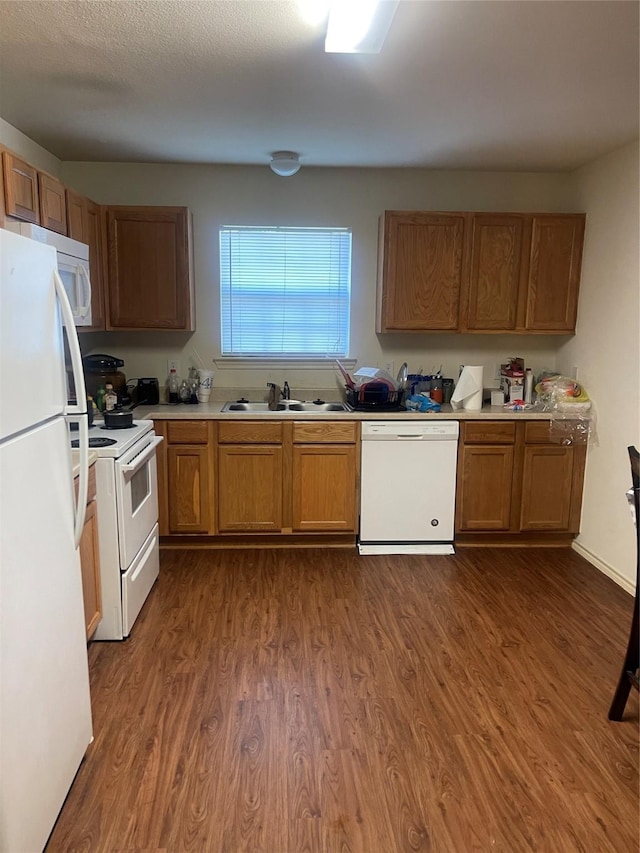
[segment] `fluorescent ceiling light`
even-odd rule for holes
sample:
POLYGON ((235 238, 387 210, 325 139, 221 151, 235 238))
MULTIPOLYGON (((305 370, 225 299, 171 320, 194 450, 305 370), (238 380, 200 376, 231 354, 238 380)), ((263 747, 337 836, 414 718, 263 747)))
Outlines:
POLYGON ((340 0, 331 4, 324 52, 341 53, 379 53, 381 49, 398 5, 398 0, 347 0, 340 0))

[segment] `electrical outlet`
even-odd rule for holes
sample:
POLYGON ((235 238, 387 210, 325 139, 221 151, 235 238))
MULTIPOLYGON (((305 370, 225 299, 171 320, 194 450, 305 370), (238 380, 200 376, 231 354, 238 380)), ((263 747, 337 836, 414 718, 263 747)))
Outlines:
POLYGON ((179 377, 180 374, 180 363, 178 359, 168 359, 167 364, 167 374, 169 374, 173 368, 179 377))
POLYGON ((394 364, 393 360, 389 360, 382 363, 382 369, 386 370, 392 377, 394 374, 394 364))

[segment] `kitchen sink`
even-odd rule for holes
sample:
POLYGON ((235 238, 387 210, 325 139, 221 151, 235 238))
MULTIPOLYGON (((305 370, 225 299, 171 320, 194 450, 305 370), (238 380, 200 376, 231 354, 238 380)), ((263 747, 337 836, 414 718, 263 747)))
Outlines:
POLYGON ((350 411, 349 407, 341 402, 326 402, 322 401, 314 402, 287 400, 281 400, 275 410, 269 408, 267 402, 230 401, 226 402, 220 411, 224 412, 255 414, 281 414, 289 412, 294 413, 334 413, 350 411))

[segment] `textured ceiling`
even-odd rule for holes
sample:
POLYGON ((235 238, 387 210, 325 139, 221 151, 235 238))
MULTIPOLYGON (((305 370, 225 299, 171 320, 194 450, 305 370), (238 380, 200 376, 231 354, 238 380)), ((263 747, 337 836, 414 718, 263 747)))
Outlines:
POLYGON ((639 21, 637 1, 545 0, 402 0, 380 55, 330 55, 323 52, 324 28, 303 23, 295 2, 192 0, 104 0, 4 2, 0 2, 0 116, 63 160, 85 160, 264 164, 275 149, 297 150, 303 165, 528 170, 572 170, 638 136, 639 21))

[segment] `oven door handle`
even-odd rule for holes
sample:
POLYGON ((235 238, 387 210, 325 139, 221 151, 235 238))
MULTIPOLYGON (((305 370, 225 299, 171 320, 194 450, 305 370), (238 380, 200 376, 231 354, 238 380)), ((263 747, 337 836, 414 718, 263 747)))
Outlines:
POLYGON ((156 447, 164 440, 164 436, 156 436, 149 444, 130 464, 120 464, 120 470, 124 473, 132 473, 139 469, 155 452, 156 447))

